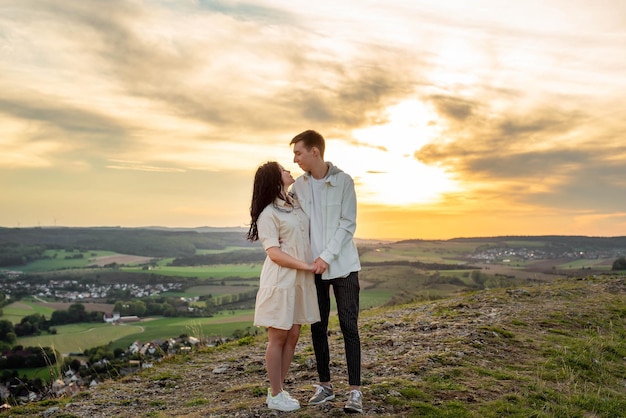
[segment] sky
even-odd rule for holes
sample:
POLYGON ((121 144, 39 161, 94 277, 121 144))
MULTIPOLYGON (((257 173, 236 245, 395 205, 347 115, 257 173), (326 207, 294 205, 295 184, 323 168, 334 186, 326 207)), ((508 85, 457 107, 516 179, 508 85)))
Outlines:
POLYGON ((325 158, 354 177, 358 202, 357 239, 441 239, 511 235, 559 235, 624 236, 626 231, 626 4, 620 0, 526 0, 522 3, 497 0, 393 0, 381 1, 359 0, 300 2, 288 0, 233 1, 191 0, 0 0, 0 227, 93 226, 248 227, 253 174, 259 165, 273 159, 300 176, 289 142, 297 133, 314 128, 327 139, 325 158))

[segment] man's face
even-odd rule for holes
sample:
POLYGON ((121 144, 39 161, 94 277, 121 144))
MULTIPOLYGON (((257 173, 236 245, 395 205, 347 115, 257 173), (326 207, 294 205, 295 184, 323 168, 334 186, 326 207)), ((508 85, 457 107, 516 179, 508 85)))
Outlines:
POLYGON ((315 156, 314 153, 315 148, 313 147, 308 151, 304 145, 304 141, 300 141, 296 143, 295 142, 293 150, 294 156, 293 162, 298 164, 303 171, 308 172, 313 168, 315 156))

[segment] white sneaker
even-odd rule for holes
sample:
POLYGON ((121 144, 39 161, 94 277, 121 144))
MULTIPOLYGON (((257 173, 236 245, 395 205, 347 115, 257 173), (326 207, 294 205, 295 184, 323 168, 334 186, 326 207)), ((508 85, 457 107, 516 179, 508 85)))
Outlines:
POLYGON ((280 392, 277 396, 272 396, 268 392, 267 404, 268 408, 286 412, 289 411, 294 411, 300 408, 300 405, 298 401, 285 394, 285 392, 280 392))
MULTIPOLYGON (((271 388, 268 388, 267 390, 267 394, 265 402, 267 405, 269 402, 269 400, 271 396, 271 388)), ((297 400, 290 395, 288 391, 283 390, 284 395, 289 399, 298 402, 297 400)))

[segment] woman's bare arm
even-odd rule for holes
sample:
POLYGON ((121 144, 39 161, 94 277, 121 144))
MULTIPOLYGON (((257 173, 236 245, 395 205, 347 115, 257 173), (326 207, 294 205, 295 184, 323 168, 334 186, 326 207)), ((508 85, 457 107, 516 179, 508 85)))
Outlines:
POLYGON ((300 270, 313 271, 313 264, 302 261, 295 258, 284 252, 278 247, 274 246, 265 250, 270 259, 277 264, 282 267, 292 268, 300 270))

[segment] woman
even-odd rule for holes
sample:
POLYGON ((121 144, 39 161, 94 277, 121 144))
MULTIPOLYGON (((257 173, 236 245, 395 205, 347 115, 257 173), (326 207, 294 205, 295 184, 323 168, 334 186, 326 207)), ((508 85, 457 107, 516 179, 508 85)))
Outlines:
POLYGON ((267 254, 260 276, 260 285, 256 299, 254 325, 268 327, 268 343, 265 357, 270 386, 268 390, 267 402, 268 408, 283 411, 292 411, 300 408, 299 402, 291 397, 282 387, 292 360, 299 337, 301 324, 311 324, 320 320, 320 316, 314 281, 312 257, 309 238, 309 220, 296 200, 288 194, 288 188, 295 181, 289 172, 276 162, 267 162, 259 167, 255 175, 250 213, 251 223, 247 236, 250 241, 260 241, 267 254))

